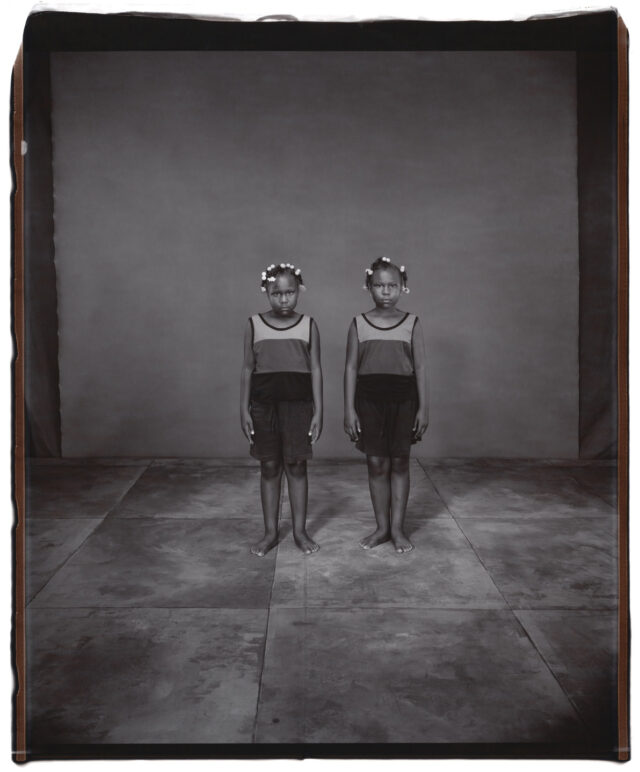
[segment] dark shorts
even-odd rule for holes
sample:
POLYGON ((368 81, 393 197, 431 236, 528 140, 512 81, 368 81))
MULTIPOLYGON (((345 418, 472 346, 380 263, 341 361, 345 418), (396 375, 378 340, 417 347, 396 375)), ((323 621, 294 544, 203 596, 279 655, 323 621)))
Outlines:
POLYGON ((254 430, 254 440, 250 447, 250 455, 259 460, 283 459, 288 462, 304 460, 312 458, 312 449, 309 432, 313 414, 313 401, 281 401, 273 403, 251 403, 251 413, 254 430))
POLYGON ((355 406, 361 428, 360 437, 356 443, 356 447, 368 456, 391 457, 405 457, 410 455, 411 445, 415 443, 413 428, 418 408, 418 402, 412 399, 394 403, 372 401, 362 397, 356 397, 355 406))

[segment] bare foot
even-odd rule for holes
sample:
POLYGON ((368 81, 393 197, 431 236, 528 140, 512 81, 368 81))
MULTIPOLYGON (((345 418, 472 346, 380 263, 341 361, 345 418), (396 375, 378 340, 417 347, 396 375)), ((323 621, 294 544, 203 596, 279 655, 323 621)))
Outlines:
POLYGON ((251 553, 261 557, 267 554, 278 542, 278 534, 265 534, 265 536, 257 543, 251 547, 251 553))
POLYGON ((398 531, 391 536, 396 552, 401 553, 405 553, 410 551, 414 549, 413 545, 402 531, 398 531))
POLYGON ((359 542, 360 546, 365 550, 374 548, 380 544, 387 542, 390 539, 388 530, 375 529, 377 530, 359 542))
POLYGON ((311 539, 307 533, 304 531, 298 534, 294 534, 294 541, 301 551, 305 554, 311 554, 317 552, 320 548, 318 544, 311 539))

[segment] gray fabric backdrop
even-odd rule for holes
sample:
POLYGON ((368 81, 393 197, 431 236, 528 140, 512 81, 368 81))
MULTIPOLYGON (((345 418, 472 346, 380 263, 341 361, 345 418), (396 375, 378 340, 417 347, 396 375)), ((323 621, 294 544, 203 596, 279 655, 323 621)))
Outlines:
POLYGON ((431 382, 432 421, 420 451, 427 455, 578 456, 578 252, 575 54, 564 52, 436 52, 414 53, 134 52, 128 53, 61 53, 52 55, 55 256, 58 284, 60 392, 63 455, 242 455, 247 451, 238 422, 238 388, 245 318, 266 304, 256 285, 262 266, 282 259, 301 265, 309 289, 298 307, 317 318, 322 338, 326 401, 325 432, 316 451, 321 456, 355 454, 343 433, 341 381, 346 332, 351 316, 369 305, 361 288, 364 268, 372 258, 384 253, 407 265, 412 292, 402 304, 420 315, 425 329, 431 382))

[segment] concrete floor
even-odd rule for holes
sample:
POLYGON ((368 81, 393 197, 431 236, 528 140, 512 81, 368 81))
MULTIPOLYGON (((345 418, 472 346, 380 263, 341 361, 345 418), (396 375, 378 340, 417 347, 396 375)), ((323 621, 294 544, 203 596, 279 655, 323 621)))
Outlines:
POLYGON ((252 460, 107 460, 31 461, 28 470, 28 724, 32 746, 62 743, 504 743, 595 742, 614 750, 616 658, 616 468, 606 463, 580 464, 412 459, 408 530, 417 549, 401 557, 387 544, 367 553, 357 543, 373 526, 363 462, 314 461, 310 466, 310 533, 322 546, 317 554, 304 558, 292 543, 287 497, 283 502, 283 541, 263 559, 249 555, 249 546, 261 533, 258 469, 252 460))

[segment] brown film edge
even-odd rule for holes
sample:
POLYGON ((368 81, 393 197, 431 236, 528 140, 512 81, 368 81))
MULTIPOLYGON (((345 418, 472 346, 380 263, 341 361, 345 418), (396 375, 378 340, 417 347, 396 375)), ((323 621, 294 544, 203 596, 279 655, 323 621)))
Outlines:
POLYGON ((14 594, 15 607, 14 620, 14 671, 15 675, 14 698, 15 702, 14 747, 14 761, 27 762, 26 741, 26 660, 25 617, 26 596, 25 579, 25 519, 26 515, 25 484, 24 359, 24 158, 22 151, 24 136, 23 67, 23 49, 21 45, 13 70, 13 137, 13 162, 15 173, 13 205, 14 247, 13 262, 13 300, 14 304, 13 321, 15 343, 14 372, 14 497, 15 501, 14 540, 15 577, 14 594))
POLYGON ((629 502, 628 494, 629 480, 629 433, 628 350, 629 263, 628 242, 628 29, 618 14, 617 41, 617 212, 618 250, 618 448, 618 674, 617 690, 618 700, 618 761, 626 761, 630 759, 629 736, 629 502))

